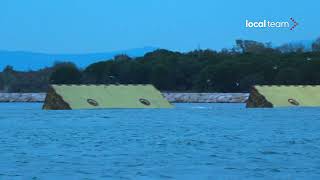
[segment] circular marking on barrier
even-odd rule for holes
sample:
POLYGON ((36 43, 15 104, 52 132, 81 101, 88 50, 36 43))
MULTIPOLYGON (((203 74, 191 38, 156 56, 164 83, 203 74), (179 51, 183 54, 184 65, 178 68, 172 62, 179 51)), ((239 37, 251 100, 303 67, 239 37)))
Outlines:
POLYGON ((99 104, 96 100, 92 99, 87 99, 87 101, 90 105, 95 106, 99 106, 99 104))
POLYGON ((141 103, 147 106, 150 106, 151 105, 150 101, 146 100, 148 99, 141 98, 139 99, 140 103, 141 103))
POLYGON ((293 105, 298 106, 301 104, 296 100, 294 99, 288 99, 288 102, 293 105))

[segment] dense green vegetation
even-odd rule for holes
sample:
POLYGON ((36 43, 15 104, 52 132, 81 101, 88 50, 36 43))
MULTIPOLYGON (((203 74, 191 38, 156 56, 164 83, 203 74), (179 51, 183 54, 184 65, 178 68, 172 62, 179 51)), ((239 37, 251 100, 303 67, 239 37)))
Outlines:
POLYGON ((234 48, 230 49, 225 49, 219 52, 208 50, 197 50, 186 53, 174 52, 162 49, 149 53, 142 57, 135 58, 131 58, 125 55, 120 55, 111 60, 103 61, 92 64, 84 69, 78 69, 73 63, 57 63, 51 68, 47 68, 39 71, 29 72, 15 72, 12 67, 7 67, 0 75, 0 88, 12 92, 34 92, 45 91, 49 83, 64 84, 99 84, 103 83, 112 84, 153 84, 158 88, 163 91, 230 92, 247 92, 250 86, 255 84, 278 85, 282 84, 289 85, 313 85, 320 84, 320 38, 312 44, 312 51, 305 52, 304 47, 298 44, 286 44, 278 48, 271 48, 271 45, 253 41, 237 40, 234 48))

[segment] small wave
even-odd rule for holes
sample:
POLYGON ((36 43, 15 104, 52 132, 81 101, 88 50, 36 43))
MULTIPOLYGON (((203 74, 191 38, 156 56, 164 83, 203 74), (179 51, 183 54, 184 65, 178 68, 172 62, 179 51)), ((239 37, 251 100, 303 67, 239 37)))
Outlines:
POLYGON ((259 153, 266 155, 271 155, 280 154, 278 152, 272 151, 262 151, 259 153))
POLYGON ((191 107, 191 109, 211 109, 209 107, 199 106, 194 106, 196 107, 191 107))

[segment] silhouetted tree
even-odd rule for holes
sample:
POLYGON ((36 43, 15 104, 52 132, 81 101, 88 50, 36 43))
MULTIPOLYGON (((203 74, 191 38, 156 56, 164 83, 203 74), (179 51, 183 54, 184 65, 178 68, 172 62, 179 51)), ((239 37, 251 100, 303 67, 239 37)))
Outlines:
POLYGON ((320 51, 316 51, 320 40, 315 41, 312 52, 305 52, 303 46, 298 44, 286 44, 276 49, 272 48, 271 43, 263 43, 247 40, 237 40, 234 48, 230 49, 225 49, 219 52, 208 49, 204 50, 198 49, 190 52, 182 53, 161 49, 148 53, 141 57, 132 58, 126 55, 119 55, 112 59, 91 64, 82 71, 77 68, 73 63, 67 62, 56 62, 53 67, 37 71, 22 72, 14 70, 14 67, 7 66, 0 75, 0 89, 10 92, 37 92, 46 91, 49 83, 66 84, 76 84, 80 83, 91 84, 153 84, 162 91, 186 91, 209 92, 247 92, 252 85, 259 84, 265 85, 282 84, 320 84, 320 51))
POLYGON ((312 45, 312 50, 315 51, 320 51, 320 37, 314 41, 312 45))
POLYGON ((50 83, 55 84, 77 84, 81 82, 81 76, 82 78, 81 72, 75 65, 69 64, 68 65, 60 66, 56 67, 50 78, 50 83))
POLYGON ((301 53, 305 51, 305 46, 301 43, 288 43, 284 44, 278 47, 277 49, 283 53, 290 53, 294 52, 297 53, 301 53))

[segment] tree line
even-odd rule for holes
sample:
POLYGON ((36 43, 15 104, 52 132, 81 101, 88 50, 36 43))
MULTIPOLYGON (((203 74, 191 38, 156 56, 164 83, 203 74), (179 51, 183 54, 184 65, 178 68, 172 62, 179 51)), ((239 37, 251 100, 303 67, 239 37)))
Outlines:
POLYGON ((234 48, 228 49, 224 49, 218 52, 211 50, 195 50, 187 53, 175 52, 163 49, 159 49, 153 52, 145 54, 143 57, 132 58, 126 55, 119 55, 110 60, 94 63, 83 69, 79 69, 75 64, 68 62, 57 63, 52 67, 43 69, 38 71, 22 72, 15 71, 12 67, 7 67, 0 74, 0 90, 10 92, 45 92, 49 84, 152 84, 162 91, 205 92, 247 92, 251 86, 256 84, 267 85, 320 85, 320 38, 312 43, 312 50, 306 51, 303 45, 299 44, 285 44, 277 48, 273 48, 270 43, 264 43, 248 40, 237 40, 234 48))

